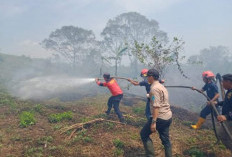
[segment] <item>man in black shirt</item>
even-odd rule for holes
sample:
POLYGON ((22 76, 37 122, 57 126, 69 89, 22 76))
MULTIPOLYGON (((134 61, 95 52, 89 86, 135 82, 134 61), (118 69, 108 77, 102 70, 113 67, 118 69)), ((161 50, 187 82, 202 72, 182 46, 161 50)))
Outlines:
MULTIPOLYGON (((227 92, 225 96, 225 100, 221 102, 218 103, 219 106, 222 106, 222 115, 217 116, 218 121, 220 122, 224 122, 225 124, 228 128, 231 134, 232 132, 232 74, 227 74, 223 76, 222 75, 223 81, 223 86, 227 92)), ((219 129, 219 136, 221 140, 226 147, 232 151, 232 142, 228 136, 227 134, 221 126, 219 129)))
POLYGON ((222 115, 220 115, 216 118, 221 122, 222 121, 232 121, 232 74, 227 74, 223 76, 222 75, 223 81, 223 86, 227 91, 225 98, 225 100, 221 102, 218 103, 219 106, 222 106, 222 115))

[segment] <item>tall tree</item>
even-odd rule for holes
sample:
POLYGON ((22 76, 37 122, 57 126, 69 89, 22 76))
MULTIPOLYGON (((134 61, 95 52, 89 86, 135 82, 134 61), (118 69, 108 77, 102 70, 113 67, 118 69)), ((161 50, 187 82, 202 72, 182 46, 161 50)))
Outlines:
MULTIPOLYGON (((159 29, 159 25, 157 21, 148 19, 144 16, 138 13, 134 12, 128 12, 130 13, 125 13, 121 14, 115 18, 109 20, 106 26, 101 34, 104 38, 103 42, 104 48, 108 50, 109 54, 110 52, 109 57, 111 55, 116 56, 119 51, 125 47, 128 47, 127 51, 130 57, 131 62, 136 62, 134 65, 136 66, 137 64, 137 55, 136 53, 132 53, 131 49, 134 45, 134 41, 146 43, 151 40, 154 35, 155 37, 161 41, 166 42, 168 41, 167 34, 159 29)), ((136 69, 136 73, 137 71, 137 66, 132 69, 136 69)))
POLYGON ((211 70, 215 72, 220 72, 224 73, 229 72, 232 72, 231 70, 229 71, 227 70, 230 69, 231 69, 232 60, 232 54, 228 48, 223 46, 211 46, 211 47, 201 50, 199 55, 194 55, 190 57, 189 58, 189 63, 201 63, 202 67, 202 70, 211 70))
POLYGON ((71 26, 64 26, 60 29, 57 29, 53 32, 51 33, 47 39, 43 40, 41 44, 45 49, 54 51, 54 52, 58 54, 64 58, 75 67, 78 64, 82 64, 83 60, 99 45, 99 42, 95 40, 95 36, 93 32, 90 30, 86 30, 82 28, 71 26))

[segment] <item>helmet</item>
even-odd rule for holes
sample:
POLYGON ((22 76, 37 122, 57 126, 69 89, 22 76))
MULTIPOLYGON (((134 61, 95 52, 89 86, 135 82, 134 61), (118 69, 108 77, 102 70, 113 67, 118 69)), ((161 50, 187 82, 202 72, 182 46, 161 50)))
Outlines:
POLYGON ((206 71, 202 73, 202 77, 205 78, 214 78, 215 76, 213 72, 209 71, 206 71))
POLYGON ((141 72, 140 76, 143 77, 143 76, 147 76, 148 69, 142 69, 141 72))

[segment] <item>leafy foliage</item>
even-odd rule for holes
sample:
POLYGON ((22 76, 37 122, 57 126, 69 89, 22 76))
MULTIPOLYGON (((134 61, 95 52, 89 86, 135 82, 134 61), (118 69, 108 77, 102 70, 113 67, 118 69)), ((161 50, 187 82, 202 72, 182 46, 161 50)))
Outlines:
POLYGON ((39 145, 43 145, 53 142, 53 137, 51 136, 45 136, 43 137, 42 137, 37 140, 37 144, 39 145))
POLYGON ((23 127, 28 127, 30 125, 34 125, 36 121, 35 120, 34 113, 26 111, 23 111, 20 115, 20 126, 23 127))
POLYGON ((43 106, 40 104, 36 104, 34 108, 34 111, 40 113, 40 115, 43 111, 43 106))
POLYGON ((73 117, 73 113, 70 111, 68 112, 59 113, 55 114, 51 114, 48 119, 50 123, 55 123, 65 120, 71 120, 73 117))
POLYGON ((133 50, 140 62, 148 66, 149 67, 154 68, 159 71, 161 76, 164 76, 166 69, 169 65, 175 64, 177 65, 180 72, 186 79, 188 77, 186 76, 181 68, 179 61, 180 60, 184 59, 184 55, 181 59, 179 56, 179 54, 183 49, 184 41, 181 40, 175 37, 172 42, 171 44, 167 44, 161 41, 157 40, 158 39, 154 36, 149 44, 135 42, 135 46, 133 50))
POLYGON ((124 150, 116 148, 114 151, 114 156, 116 157, 121 156, 124 152, 124 150))
POLYGON ((132 109, 134 113, 140 115, 144 115, 144 107, 135 107, 132 109))
POLYGON ((43 147, 33 147, 28 149, 25 151, 25 157, 32 157, 30 156, 37 157, 42 157, 43 155, 43 150, 44 152, 43 147))
POLYGON ((186 151, 186 153, 190 155, 192 157, 204 157, 205 155, 201 150, 195 147, 192 147, 192 148, 186 151))
POLYGON ((118 139, 114 139, 113 142, 113 143, 116 148, 114 151, 114 156, 117 156, 115 157, 122 155, 124 152, 123 147, 124 149, 124 144, 121 140, 117 138, 118 139))
POLYGON ((64 26, 60 29, 58 29, 53 32, 49 35, 49 38, 42 41, 42 45, 45 49, 55 51, 56 53, 64 58, 75 67, 77 63, 82 63, 86 56, 87 56, 93 51, 95 51, 97 46, 99 43, 95 40, 95 36, 93 32, 90 30, 86 30, 82 28, 71 26, 64 26))
POLYGON ((87 136, 87 134, 86 130, 81 130, 83 131, 79 131, 75 137, 70 141, 69 145, 73 145, 77 143, 81 143, 80 142, 84 143, 84 144, 93 142, 93 139, 91 137, 87 136))
POLYGON ((124 144, 121 140, 117 138, 118 139, 115 139, 114 138, 113 143, 116 148, 120 148, 120 149, 124 148, 124 144))
MULTIPOLYGON (((166 42, 167 40, 167 34, 159 29, 159 24, 158 22, 154 20, 150 20, 144 16, 136 12, 129 12, 127 13, 123 13, 112 19, 110 19, 101 34, 104 39, 102 42, 102 47, 105 49, 107 53, 103 55, 105 55, 115 62, 115 66, 117 67, 121 62, 123 56, 128 56, 131 62, 132 63, 136 62, 135 63, 132 70, 137 76, 138 68, 137 59, 135 54, 131 52, 131 47, 133 47, 135 41, 142 42, 146 42, 150 40, 153 36, 155 36, 160 40, 166 42), (126 47, 128 48, 126 52, 122 53, 119 53, 126 47)), ((117 74, 116 70, 118 69, 116 67, 115 74, 117 74)))

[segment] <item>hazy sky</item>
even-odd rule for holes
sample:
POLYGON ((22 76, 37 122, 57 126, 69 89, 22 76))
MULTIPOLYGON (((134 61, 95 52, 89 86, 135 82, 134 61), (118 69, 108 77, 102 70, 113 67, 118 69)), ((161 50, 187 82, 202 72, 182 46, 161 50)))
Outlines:
POLYGON ((202 49, 211 46, 216 46, 221 45, 229 47, 232 51, 232 0, 0 0, 0 52, 9 54, 20 55, 24 54, 28 56, 37 57, 47 57, 50 53, 44 50, 39 44, 43 39, 48 37, 50 32, 65 25, 72 25, 93 30, 97 38, 100 39, 100 34, 109 19, 114 17, 122 13, 134 11, 146 16, 150 19, 154 19, 158 21, 160 25, 160 29, 168 33, 169 37, 176 36, 182 38, 186 42, 185 49, 185 53, 187 56, 198 53, 202 49))

